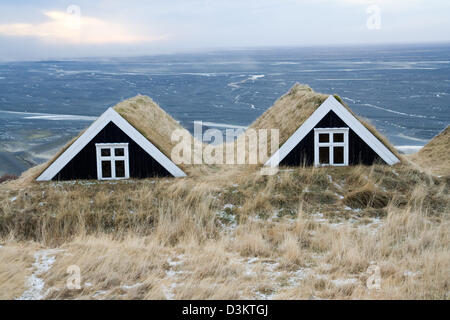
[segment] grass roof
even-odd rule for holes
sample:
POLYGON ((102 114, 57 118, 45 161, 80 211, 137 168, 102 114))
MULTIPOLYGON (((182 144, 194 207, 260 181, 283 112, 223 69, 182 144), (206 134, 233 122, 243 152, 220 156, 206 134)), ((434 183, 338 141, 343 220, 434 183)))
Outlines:
POLYGON ((312 114, 328 97, 327 95, 314 92, 309 86, 296 83, 287 93, 282 96, 267 110, 255 121, 249 126, 249 129, 279 129, 280 146, 284 144, 287 140, 312 114))
POLYGON ((148 96, 139 95, 121 102, 112 108, 119 113, 124 118, 135 128, 151 142, 162 152, 167 156, 170 157, 172 149, 178 142, 171 142, 172 133, 176 130, 180 130, 190 136, 192 135, 148 96))
POLYGON ((417 153, 410 156, 410 159, 421 168, 434 174, 441 175, 450 175, 450 154, 448 150, 450 143, 450 125, 449 125, 435 137, 417 153))

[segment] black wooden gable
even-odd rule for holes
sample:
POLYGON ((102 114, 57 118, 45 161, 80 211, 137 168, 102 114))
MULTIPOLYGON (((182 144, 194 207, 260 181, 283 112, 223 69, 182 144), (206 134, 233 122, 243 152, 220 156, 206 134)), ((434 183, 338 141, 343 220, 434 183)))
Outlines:
POLYGON ((97 179, 97 172, 96 143, 128 143, 129 161, 129 168, 130 178, 164 177, 168 176, 172 176, 169 172, 150 155, 116 125, 112 122, 109 122, 79 153, 75 156, 54 176, 52 180, 66 180, 89 179, 97 179))
MULTIPOLYGON (((349 128, 349 127, 334 111, 330 110, 317 124, 289 153, 280 163, 281 166, 310 166, 314 165, 314 128, 349 128)), ((372 148, 365 142, 350 128, 349 130, 349 165, 354 165, 359 164, 370 165, 379 161, 384 162, 372 148)))

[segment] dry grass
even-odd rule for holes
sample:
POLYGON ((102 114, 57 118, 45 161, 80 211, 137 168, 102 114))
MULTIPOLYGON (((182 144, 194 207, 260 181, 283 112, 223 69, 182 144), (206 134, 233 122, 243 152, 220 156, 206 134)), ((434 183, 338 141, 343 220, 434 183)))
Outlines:
POLYGON ((277 100, 272 107, 267 110, 254 122, 248 127, 251 129, 270 129, 274 128, 280 130, 280 145, 282 145, 307 119, 328 97, 327 95, 314 92, 308 85, 302 85, 297 83, 284 95, 277 100))
POLYGON ((450 154, 448 149, 450 145, 450 126, 447 126, 443 131, 434 138, 425 146, 417 153, 412 155, 409 157, 413 162, 415 164, 419 166, 419 168, 429 173, 439 175, 444 175, 450 176, 450 154))
POLYGON ((0 276, 0 290, 5 298, 19 297, 27 287, 26 280, 32 271, 33 254, 43 247, 61 249, 51 269, 41 276, 45 283, 44 293, 48 299, 243 299, 247 298, 268 299, 330 298, 335 299, 448 299, 450 261, 449 234, 449 185, 447 180, 416 171, 407 165, 387 166, 376 165, 371 167, 360 166, 344 168, 293 168, 273 176, 260 176, 258 168, 230 167, 181 179, 134 180, 117 182, 86 181, 77 183, 50 182, 32 185, 20 190, 0 189, 0 276), (381 290, 369 290, 365 284, 371 262, 381 268, 381 290), (79 265, 82 277, 80 290, 67 290, 67 267, 71 265, 79 265), (363 198, 364 202, 349 208, 347 201, 363 198), (378 194, 388 194, 390 198, 379 203, 378 194), (354 196, 362 192, 366 197, 354 196))
POLYGON ((380 190, 371 184, 367 184, 359 189, 349 193, 344 197, 343 202, 348 206, 352 208, 356 208, 363 209, 368 207, 377 208, 383 208, 387 206, 390 199, 388 194, 380 190))
POLYGON ((173 149, 180 142, 176 141, 172 141, 172 133, 177 130, 190 140, 192 144, 194 142, 192 135, 150 98, 147 96, 139 95, 137 96, 126 100, 114 106, 114 109, 150 141, 162 152, 167 156, 170 157, 173 149))
MULTIPOLYGON (((258 166, 190 166, 189 177, 178 179, 155 179, 116 181, 94 181, 31 183, 41 168, 34 168, 23 174, 22 178, 0 185, 0 298, 18 298, 28 289, 27 279, 34 271, 34 254, 48 248, 55 248, 61 251, 51 251, 55 260, 50 269, 39 276, 46 284, 41 293, 48 299, 265 299, 449 299, 450 241, 449 237, 450 187, 448 177, 437 177, 416 170, 408 164, 399 164, 392 167, 379 165, 332 168, 287 168, 272 176, 261 175, 258 166), (75 291, 67 288, 67 267, 77 265, 81 271, 81 288, 75 291), (370 275, 368 268, 378 266, 381 274, 381 290, 369 290, 365 283, 370 275)), ((250 128, 280 128, 280 143, 284 142, 327 96, 314 93, 309 87, 296 85, 259 119, 250 128)), ((158 137, 158 148, 166 153, 171 147, 169 132, 180 126, 147 97, 138 96, 114 107, 136 127, 147 128, 141 132, 148 137, 158 137), (156 125, 162 121, 171 125, 168 130, 156 125)))
POLYGON ((21 243, 17 243, 10 238, 7 246, 0 247, 0 281, 1 285, 0 296, 0 300, 14 299, 21 296, 23 292, 27 289, 26 279, 31 275, 32 271, 30 267, 34 260, 33 254, 38 248, 37 244, 27 242, 21 243))
POLYGON ((296 83, 285 95, 280 98, 254 122, 250 125, 246 131, 241 135, 237 139, 233 144, 235 149, 241 145, 245 145, 246 155, 246 163, 250 163, 248 154, 258 155, 256 163, 264 164, 273 153, 278 150, 279 146, 283 145, 286 141, 303 123, 328 97, 327 95, 314 92, 309 86, 296 83), (253 132, 257 132, 262 129, 267 131, 267 139, 260 139, 257 144, 254 143, 249 146, 250 141, 253 139, 253 132), (272 137, 271 129, 275 129, 279 130, 279 144, 272 147, 271 142, 276 137, 272 137))

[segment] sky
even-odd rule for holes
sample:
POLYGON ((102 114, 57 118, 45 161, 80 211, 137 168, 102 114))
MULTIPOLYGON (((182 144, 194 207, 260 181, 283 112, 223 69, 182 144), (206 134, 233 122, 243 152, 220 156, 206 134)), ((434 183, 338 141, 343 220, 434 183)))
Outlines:
POLYGON ((36 60, 66 58, 129 56, 211 50, 287 46, 317 46, 419 43, 450 42, 450 1, 446 0, 147 0, 100 0, 96 1, 78 0, 52 0, 0 0, 0 61, 36 60))

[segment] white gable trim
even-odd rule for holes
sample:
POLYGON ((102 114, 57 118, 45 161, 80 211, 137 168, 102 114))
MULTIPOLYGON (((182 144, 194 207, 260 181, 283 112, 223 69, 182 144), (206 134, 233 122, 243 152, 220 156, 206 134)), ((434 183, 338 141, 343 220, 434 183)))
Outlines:
POLYGON ((48 181, 52 179, 94 138, 109 122, 113 122, 118 127, 141 147, 170 173, 175 177, 183 177, 187 175, 139 132, 128 122, 114 110, 112 108, 108 108, 94 123, 59 156, 37 179, 37 181, 48 181))
POLYGON ((400 161, 390 150, 367 129, 362 123, 337 100, 334 96, 330 95, 322 104, 294 133, 281 147, 277 152, 275 152, 265 164, 265 166, 275 167, 279 165, 279 164, 317 124, 331 109, 339 117, 365 142, 388 164, 392 165, 400 161))

